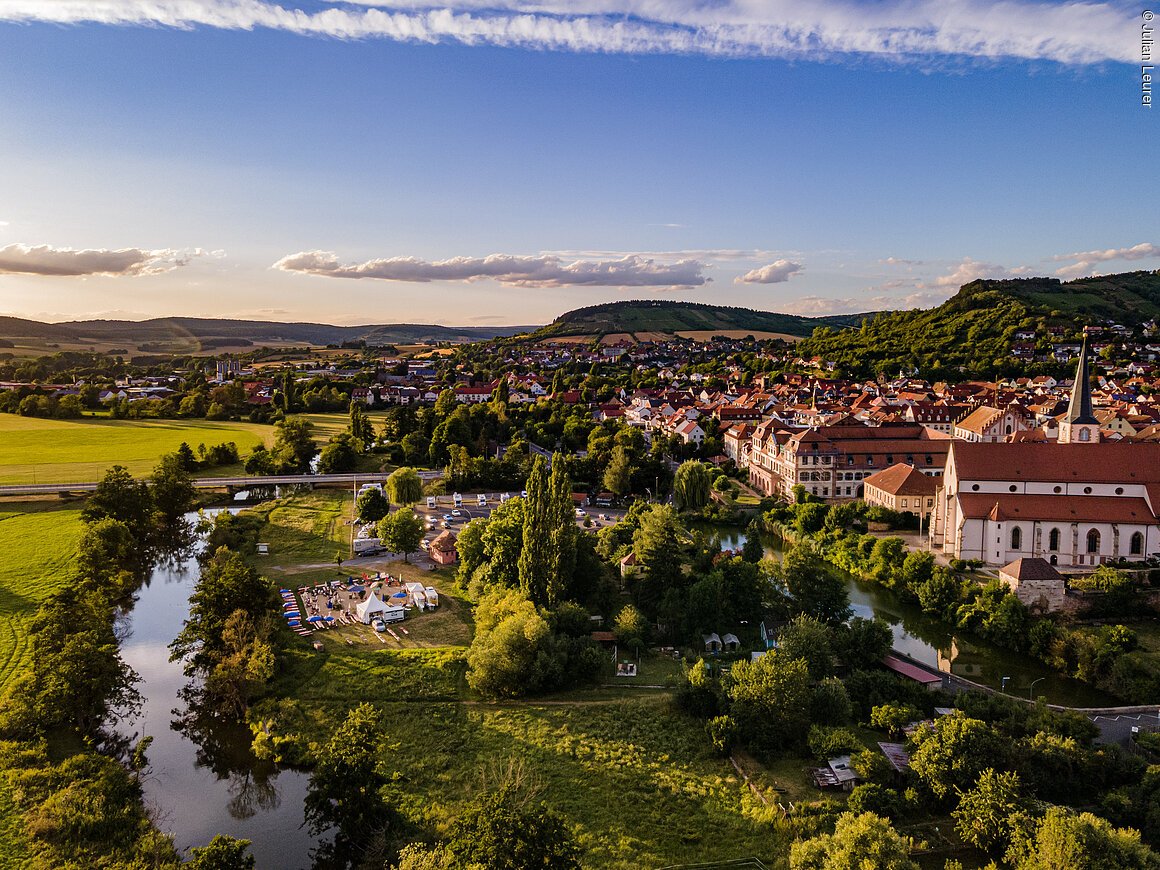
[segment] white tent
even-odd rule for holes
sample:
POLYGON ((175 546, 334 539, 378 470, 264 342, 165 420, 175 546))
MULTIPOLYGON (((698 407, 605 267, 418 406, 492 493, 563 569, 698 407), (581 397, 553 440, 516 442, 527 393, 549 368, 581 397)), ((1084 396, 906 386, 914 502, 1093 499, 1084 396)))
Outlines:
POLYGON ((365 600, 357 604, 355 609, 358 619, 365 624, 370 624, 374 617, 383 614, 387 609, 383 602, 379 599, 375 593, 371 592, 365 600))

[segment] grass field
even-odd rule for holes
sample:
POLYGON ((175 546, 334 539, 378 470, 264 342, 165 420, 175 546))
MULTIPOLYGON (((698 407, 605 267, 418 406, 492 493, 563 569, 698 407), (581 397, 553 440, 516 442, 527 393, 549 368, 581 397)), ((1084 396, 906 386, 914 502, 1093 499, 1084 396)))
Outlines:
MULTIPOLYGON (((0 692, 27 667, 31 653, 27 626, 41 599, 62 586, 81 531, 80 510, 76 504, 64 504, 54 498, 37 501, 0 503, 0 692)), ((5 786, 0 785, 0 866, 9 867, 19 866, 28 855, 28 845, 22 824, 14 817, 11 800, 5 786)))
POLYGON ((259 443, 269 443, 273 436, 273 427, 258 424, 193 420, 112 420, 99 418, 68 421, 23 417, 3 413, 0 417, 0 484, 82 482, 99 480, 110 466, 120 463, 136 476, 148 476, 162 454, 173 452, 184 441, 196 450, 199 444, 211 445, 233 441, 244 455, 259 443))

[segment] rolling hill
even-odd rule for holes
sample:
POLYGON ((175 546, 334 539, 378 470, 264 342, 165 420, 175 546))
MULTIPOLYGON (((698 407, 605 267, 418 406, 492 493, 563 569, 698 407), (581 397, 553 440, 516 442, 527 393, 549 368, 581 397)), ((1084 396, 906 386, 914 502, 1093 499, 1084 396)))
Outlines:
POLYGON ((248 320, 177 317, 141 321, 99 320, 46 323, 10 317, 0 317, 0 343, 51 349, 54 344, 66 349, 88 348, 105 349, 115 346, 149 352, 194 353, 267 344, 276 345, 325 345, 364 340, 373 345, 409 344, 430 341, 465 342, 509 336, 534 330, 535 326, 489 327, 454 327, 420 324, 382 324, 343 326, 306 322, 287 323, 248 320))
POLYGON ((815 318, 759 311, 745 308, 660 300, 631 300, 586 307, 567 312, 559 317, 551 324, 533 333, 532 337, 538 340, 574 336, 600 337, 614 334, 709 332, 734 332, 773 333, 801 337, 809 336, 817 326, 841 327, 858 325, 867 314, 815 318))
POLYGON ((1061 327, 1064 334, 1076 337, 1084 325, 1119 323, 1133 328, 1150 319, 1160 318, 1160 272, 1144 271, 1064 281, 1051 278, 979 280, 963 285, 955 296, 936 308, 885 313, 866 319, 858 330, 821 329, 799 345, 803 354, 816 355, 837 363, 842 373, 857 376, 916 369, 924 376, 933 379, 1044 373, 1059 366, 1016 360, 1010 352, 1015 330, 1034 327, 1042 354, 1050 343, 1048 327, 1061 327))

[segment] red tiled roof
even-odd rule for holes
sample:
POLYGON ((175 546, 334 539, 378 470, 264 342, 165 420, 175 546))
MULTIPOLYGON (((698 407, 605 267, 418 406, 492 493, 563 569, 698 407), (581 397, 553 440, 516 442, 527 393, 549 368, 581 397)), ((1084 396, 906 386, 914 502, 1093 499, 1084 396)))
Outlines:
POLYGON ((1160 523, 1144 499, 1107 496, 1081 496, 966 493, 960 493, 958 497, 964 517, 977 519, 990 518, 997 520, 1038 520, 1056 522, 1115 522, 1156 525, 1160 523))
POLYGON ((864 480, 864 485, 868 487, 872 486, 894 495, 934 495, 937 488, 937 481, 910 465, 899 463, 871 475, 864 480))
POLYGON ((956 441, 951 448, 958 477, 963 480, 1038 481, 1097 481, 1109 483, 1143 483, 1160 482, 1160 443, 1127 441, 1092 444, 1025 443, 972 443, 956 441))

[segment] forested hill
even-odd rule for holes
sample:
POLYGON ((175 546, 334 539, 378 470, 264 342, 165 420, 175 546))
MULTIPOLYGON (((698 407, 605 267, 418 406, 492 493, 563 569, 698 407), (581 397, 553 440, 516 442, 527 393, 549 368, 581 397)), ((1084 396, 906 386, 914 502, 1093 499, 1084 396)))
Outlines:
POLYGON ((776 333, 799 337, 809 336, 815 328, 822 325, 839 326, 857 325, 866 315, 842 315, 835 317, 815 318, 753 310, 745 308, 660 300, 629 300, 582 308, 567 312, 533 335, 536 339, 570 336, 601 336, 617 334, 702 332, 709 331, 731 332, 776 333))
POLYGON ((964 285, 954 297, 934 309, 882 313, 864 320, 858 329, 838 330, 822 327, 798 345, 803 355, 818 356, 837 363, 842 373, 861 376, 917 369, 925 378, 936 379, 989 378, 996 375, 1040 373, 1058 368, 1054 363, 1017 360, 1010 354, 1015 332, 1021 328, 1036 328, 1037 356, 1049 352, 1052 335, 1048 328, 1056 327, 1055 340, 1078 337, 1084 325, 1119 323, 1132 328, 1160 316, 1160 272, 1136 272, 1063 282, 1049 278, 978 280, 964 285))

